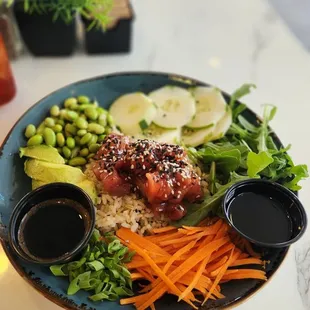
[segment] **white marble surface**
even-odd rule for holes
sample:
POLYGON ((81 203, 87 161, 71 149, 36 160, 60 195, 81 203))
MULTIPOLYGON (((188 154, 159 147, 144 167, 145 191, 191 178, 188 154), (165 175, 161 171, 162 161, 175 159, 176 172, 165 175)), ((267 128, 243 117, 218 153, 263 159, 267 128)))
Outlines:
MULTIPOLYGON (((272 125, 284 143, 293 143, 291 153, 296 162, 309 164, 310 150, 308 135, 310 131, 309 121, 310 111, 309 97, 310 73, 310 56, 302 48, 267 2, 260 0, 245 1, 241 0, 197 0, 193 1, 181 0, 134 0, 133 4, 136 12, 132 53, 128 55, 87 57, 78 52, 73 58, 51 59, 35 59, 30 56, 25 56, 12 64, 18 87, 17 97, 9 104, 0 108, 0 142, 11 127, 24 111, 41 98, 52 91, 69 83, 82 79, 116 71, 145 70, 167 71, 183 74, 212 83, 229 92, 245 82, 254 82, 259 87, 246 101, 256 113, 261 111, 260 104, 268 102, 278 105, 279 111, 272 125)), ((293 247, 281 268, 266 287, 248 301, 237 308, 254 310, 267 309, 299 310, 310 309, 310 294, 309 290, 310 274, 310 231, 293 247)), ((0 249, 0 282, 1 310, 13 310, 17 309, 32 310, 55 310, 59 308, 44 298, 24 282, 17 274, 0 249)), ((304 188, 299 195, 307 208, 310 203, 310 180, 303 183, 304 188)))

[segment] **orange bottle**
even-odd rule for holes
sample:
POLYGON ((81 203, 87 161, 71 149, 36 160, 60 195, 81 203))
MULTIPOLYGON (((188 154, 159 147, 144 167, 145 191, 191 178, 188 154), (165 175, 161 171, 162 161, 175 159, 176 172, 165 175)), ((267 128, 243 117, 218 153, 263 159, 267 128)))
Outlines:
POLYGON ((14 98, 14 97, 16 93, 16 87, 9 60, 2 35, 0 33, 0 105, 7 103, 14 98))

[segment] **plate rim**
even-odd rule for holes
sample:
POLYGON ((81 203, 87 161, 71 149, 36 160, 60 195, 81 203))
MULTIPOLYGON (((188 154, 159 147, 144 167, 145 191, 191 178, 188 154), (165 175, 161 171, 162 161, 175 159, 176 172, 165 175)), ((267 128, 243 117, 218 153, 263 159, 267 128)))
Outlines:
MULTIPOLYGON (((0 160, 4 147, 12 132, 23 117, 29 112, 40 104, 45 99, 65 88, 98 80, 108 79, 119 76, 128 76, 135 75, 133 76, 145 75, 164 76, 173 81, 178 81, 188 86, 196 84, 212 87, 216 86, 181 74, 158 71, 144 71, 138 70, 136 71, 119 71, 80 80, 67 84, 51 92, 37 101, 26 110, 15 122, 3 140, 0 146, 0 160)), ((0 242, 7 257, 10 262, 19 275, 35 290, 50 301, 64 309, 71 310, 81 310, 83 309, 72 300, 68 298, 63 299, 62 297, 56 296, 50 293, 47 287, 34 281, 29 274, 24 271, 16 262, 7 241, 0 236, 0 242)), ((219 309, 232 309, 247 301, 266 286, 271 281, 286 259, 287 258, 290 247, 288 247, 282 250, 284 251, 277 269, 273 271, 267 281, 261 284, 259 288, 249 293, 245 296, 232 302, 231 304, 225 305, 219 309)), ((255 117, 258 122, 261 122, 261 118, 253 111, 247 107, 247 111, 255 117)), ((219 88, 224 96, 230 97, 231 95, 219 88)), ((276 134, 272 129, 271 133, 280 141, 280 140, 276 134)), ((236 103, 240 103, 237 99, 236 103)))

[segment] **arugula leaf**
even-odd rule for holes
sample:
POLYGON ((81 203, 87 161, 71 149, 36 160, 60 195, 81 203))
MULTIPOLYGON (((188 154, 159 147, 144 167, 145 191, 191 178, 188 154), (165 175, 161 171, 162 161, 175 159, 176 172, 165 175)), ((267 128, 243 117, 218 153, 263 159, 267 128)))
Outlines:
POLYGON ((247 172, 250 177, 255 177, 256 175, 267 167, 274 161, 272 157, 268 152, 264 151, 257 154, 253 152, 249 152, 247 158, 247 162, 248 168, 247 172))
POLYGON ((306 165, 296 165, 286 170, 283 174, 286 174, 287 177, 293 177, 293 179, 287 182, 284 182, 283 185, 290 189, 294 191, 297 191, 301 189, 301 186, 299 185, 298 184, 299 181, 307 177, 309 177, 308 169, 306 165))
POLYGON ((179 227, 184 225, 189 226, 194 226, 198 224, 202 220, 212 212, 213 213, 219 215, 221 214, 221 210, 220 206, 223 198, 227 189, 237 182, 249 179, 249 176, 245 176, 239 175, 234 172, 230 174, 230 179, 228 183, 224 185, 218 186, 217 191, 213 196, 207 196, 204 201, 200 204, 189 204, 185 207, 187 207, 187 214, 183 218, 178 221, 172 223, 172 225, 179 227))
POLYGON ((263 118, 263 122, 260 128, 258 138, 257 137, 258 143, 258 147, 257 147, 259 152, 268 150, 267 143, 267 139, 269 135, 269 131, 268 126, 269 122, 273 119, 276 113, 277 109, 275 106, 271 105, 265 105, 264 108, 263 118))
POLYGON ((213 162, 216 164, 217 170, 226 175, 233 171, 236 171, 240 166, 243 160, 242 156, 248 151, 247 147, 243 145, 234 145, 231 143, 219 143, 217 144, 210 142, 205 144, 203 148, 197 151, 196 158, 201 160, 205 165, 209 166, 213 162))
POLYGON ((256 85, 252 84, 244 84, 236 90, 231 96, 231 98, 229 104, 230 107, 233 113, 233 119, 237 119, 235 118, 246 109, 246 105, 244 104, 240 104, 235 107, 235 104, 237 100, 250 93, 253 88, 255 89, 256 87, 256 85))

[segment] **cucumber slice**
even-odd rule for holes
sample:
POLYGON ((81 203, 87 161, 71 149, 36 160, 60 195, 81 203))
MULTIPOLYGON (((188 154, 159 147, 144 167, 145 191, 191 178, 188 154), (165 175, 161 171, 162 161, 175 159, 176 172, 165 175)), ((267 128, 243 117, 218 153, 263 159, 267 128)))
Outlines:
POLYGON ((182 130, 181 139, 183 143, 187 146, 190 146, 195 147, 204 143, 209 140, 211 136, 212 137, 215 126, 211 125, 209 126, 211 127, 196 130, 184 127, 182 130))
POLYGON ((227 110, 224 116, 216 125, 212 134, 212 135, 208 141, 213 141, 222 138, 226 133, 230 127, 232 123, 232 112, 230 108, 228 107, 227 106, 227 110))
POLYGON ((192 91, 194 97, 196 101, 196 113, 194 117, 186 126, 190 128, 198 129, 205 128, 211 125, 211 124, 215 125, 225 114, 226 110, 226 102, 219 89, 208 87, 195 87, 192 91))
POLYGON ((192 94, 188 91, 182 88, 174 86, 165 86, 150 93, 149 96, 154 102, 158 108, 156 116, 153 122, 157 125, 163 128, 179 128, 183 126, 189 122, 195 114, 196 109, 195 106, 195 100, 192 94))
POLYGON ((174 144, 178 144, 180 142, 181 134, 181 128, 171 129, 165 129, 158 126, 154 124, 152 124, 144 131, 143 135, 138 136, 135 138, 144 139, 148 139, 156 141, 162 143, 174 144))
POLYGON ((110 113, 113 117, 116 123, 124 134, 131 135, 142 134, 143 130, 146 129, 155 117, 156 115, 157 109, 152 100, 141 92, 137 92, 135 93, 125 94, 114 101, 109 110, 110 113))

